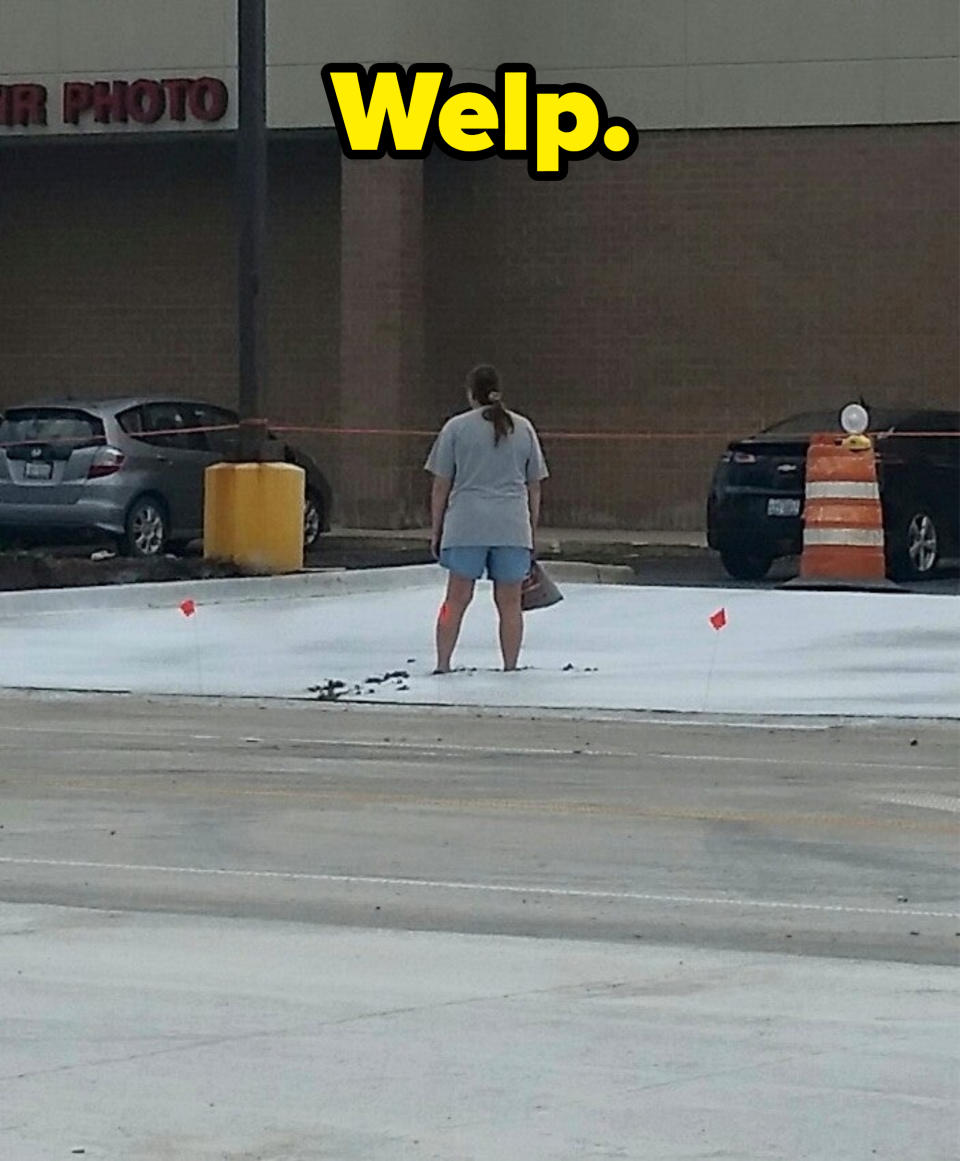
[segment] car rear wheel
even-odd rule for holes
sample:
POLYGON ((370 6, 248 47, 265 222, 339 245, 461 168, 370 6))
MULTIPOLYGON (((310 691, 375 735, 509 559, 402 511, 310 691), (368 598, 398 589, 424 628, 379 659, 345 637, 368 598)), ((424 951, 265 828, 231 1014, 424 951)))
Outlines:
POLYGON ((125 555, 138 558, 148 558, 162 555, 166 547, 168 536, 168 521, 165 509, 159 500, 151 496, 144 496, 135 501, 128 510, 122 547, 125 555))
POLYGON ((322 504, 318 496, 313 491, 307 490, 305 498, 303 538, 304 548, 307 552, 315 547, 320 536, 323 526, 323 515, 322 504))
POLYGON ((929 511, 921 506, 910 506, 897 515, 888 533, 888 554, 889 570, 893 579, 908 580, 920 580, 933 576, 941 555, 941 540, 936 521, 929 511))
POLYGON ((768 572, 773 562, 773 558, 771 554, 740 548, 724 548, 720 550, 721 561, 726 572, 735 579, 748 581, 762 579, 768 572))

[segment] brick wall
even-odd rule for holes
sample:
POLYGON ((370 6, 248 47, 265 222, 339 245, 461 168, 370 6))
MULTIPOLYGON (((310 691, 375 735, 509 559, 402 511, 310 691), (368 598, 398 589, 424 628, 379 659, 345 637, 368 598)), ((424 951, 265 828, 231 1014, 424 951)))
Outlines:
MULTIPOLYGON (((630 162, 576 164, 563 184, 532 183, 522 163, 460 162, 436 154, 423 163, 342 162, 332 136, 276 140, 271 148, 272 305, 268 415, 304 424, 435 428, 462 405, 463 373, 481 359, 501 366, 512 402, 546 430, 745 433, 794 410, 840 403, 861 392, 875 402, 956 403, 958 383, 958 126, 929 126, 645 133, 630 162)), ((229 143, 210 139, 178 143, 4 146, 0 262, 0 405, 54 393, 183 392, 230 404, 236 393, 233 156, 229 143)), ((547 491, 545 518, 558 525, 699 528, 709 473, 725 439, 716 433, 692 441, 546 442, 554 477, 547 491)), ((417 523, 425 517, 424 439, 297 437, 328 466, 339 498, 338 519, 375 525, 417 523)))
MULTIPOLYGON (((207 138, 201 142, 179 143, 4 146, 0 273, 4 309, 0 313, 0 404, 68 391, 102 397, 117 393, 177 392, 231 405, 236 399, 236 228, 232 196, 233 150, 228 144, 207 138)), ((338 235, 339 158, 331 143, 299 142, 294 147, 278 142, 271 147, 270 228, 274 250, 270 283, 270 371, 265 403, 267 412, 297 421, 336 421, 339 409, 338 383, 339 240, 338 235)))
MULTIPOLYGON (((424 391, 423 233, 424 229, 423 164, 419 161, 354 161, 343 159, 341 173, 341 327, 340 331, 341 423, 347 429, 393 429, 415 427, 424 391)), ((346 436, 341 439, 338 518, 346 524, 399 526, 422 523, 425 478, 408 439, 379 436, 346 436)))
MULTIPOLYGON (((798 409, 839 404, 860 392, 877 403, 906 399, 931 404, 956 403, 958 386, 958 220, 958 126, 929 126, 645 133, 629 162, 575 164, 563 184, 529 182, 522 162, 458 163, 439 157, 430 160, 431 281, 428 287, 429 372, 448 385, 436 402, 439 420, 467 365, 481 357, 500 364, 515 404, 544 428, 573 430, 716 431, 743 434, 798 409)), ((548 489, 546 516, 555 523, 629 527, 691 528, 701 526, 705 490, 723 438, 548 445, 555 477, 548 489)))

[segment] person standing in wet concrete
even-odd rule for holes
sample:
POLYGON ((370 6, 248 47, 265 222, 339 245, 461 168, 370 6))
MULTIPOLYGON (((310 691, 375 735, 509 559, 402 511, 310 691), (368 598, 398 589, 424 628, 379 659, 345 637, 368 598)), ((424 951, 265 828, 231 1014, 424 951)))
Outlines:
POLYGON ((437 673, 448 673, 465 613, 473 597, 476 581, 485 574, 493 581, 493 593, 499 619, 499 639, 504 671, 516 670, 523 637, 522 584, 532 569, 535 531, 539 520, 542 482, 549 474, 535 426, 526 417, 505 408, 499 375, 494 367, 483 363, 467 374, 467 394, 470 409, 448 420, 437 437, 424 467, 434 476, 431 500, 431 551, 448 573, 446 594, 436 624, 437 673))

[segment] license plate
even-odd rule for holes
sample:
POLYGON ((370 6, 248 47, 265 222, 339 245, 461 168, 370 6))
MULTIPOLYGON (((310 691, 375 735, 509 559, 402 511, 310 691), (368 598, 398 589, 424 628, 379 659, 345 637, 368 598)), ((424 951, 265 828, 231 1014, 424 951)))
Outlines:
POLYGON ((53 464, 45 462, 27 462, 24 467, 24 476, 27 479, 40 480, 48 480, 52 479, 53 464))
POLYGON ((769 498, 767 505, 767 514, 770 516, 798 516, 800 512, 800 500, 793 498, 769 498))

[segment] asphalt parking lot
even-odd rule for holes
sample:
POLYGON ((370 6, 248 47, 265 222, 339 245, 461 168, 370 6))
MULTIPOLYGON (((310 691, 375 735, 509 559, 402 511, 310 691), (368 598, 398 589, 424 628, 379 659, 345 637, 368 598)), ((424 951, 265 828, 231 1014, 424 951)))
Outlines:
MULTIPOLYGON (((773 588, 797 576, 799 569, 799 560, 792 558, 777 561, 766 578, 760 581, 738 581, 729 577, 722 568, 717 554, 705 549, 692 549, 677 551, 648 549, 634 554, 625 551, 617 563, 627 563, 634 569, 636 583, 683 586, 764 589, 773 588)), ((926 581, 905 583, 898 586, 906 591, 935 595, 960 594, 960 568, 951 562, 939 567, 935 576, 926 581)), ((581 559, 591 559, 588 550, 586 555, 581 555, 581 559)))
POLYGON ((898 913, 950 911, 955 890, 957 723, 840 725, 825 719, 755 728, 692 716, 609 715, 609 720, 567 720, 560 714, 374 708, 172 699, 23 697, 0 696, 0 739, 5 750, 3 838, 5 897, 21 901, 176 910, 194 904, 249 915, 507 934, 636 939, 936 963, 955 963, 960 947, 953 918, 919 923, 898 913), (184 880, 155 875, 145 884, 111 872, 111 865, 199 866, 235 862, 238 868, 344 874, 346 880, 184 880), (467 878, 492 885, 467 897, 440 884, 467 878), (62 873, 61 860, 91 862, 90 874, 62 873), (531 897, 495 889, 497 885, 529 886, 531 897), (673 896, 691 896, 679 909, 673 896))
POLYGON ((131 1161, 488 1159, 691 1158, 946 1161, 954 1156, 958 1067, 954 1021, 960 925, 956 896, 957 724, 725 721, 703 717, 612 715, 605 721, 541 715, 272 703, 10 695, 0 698, 0 935, 0 1016, 11 1031, 0 1046, 3 1141, 18 1161, 74 1156, 131 1161))

